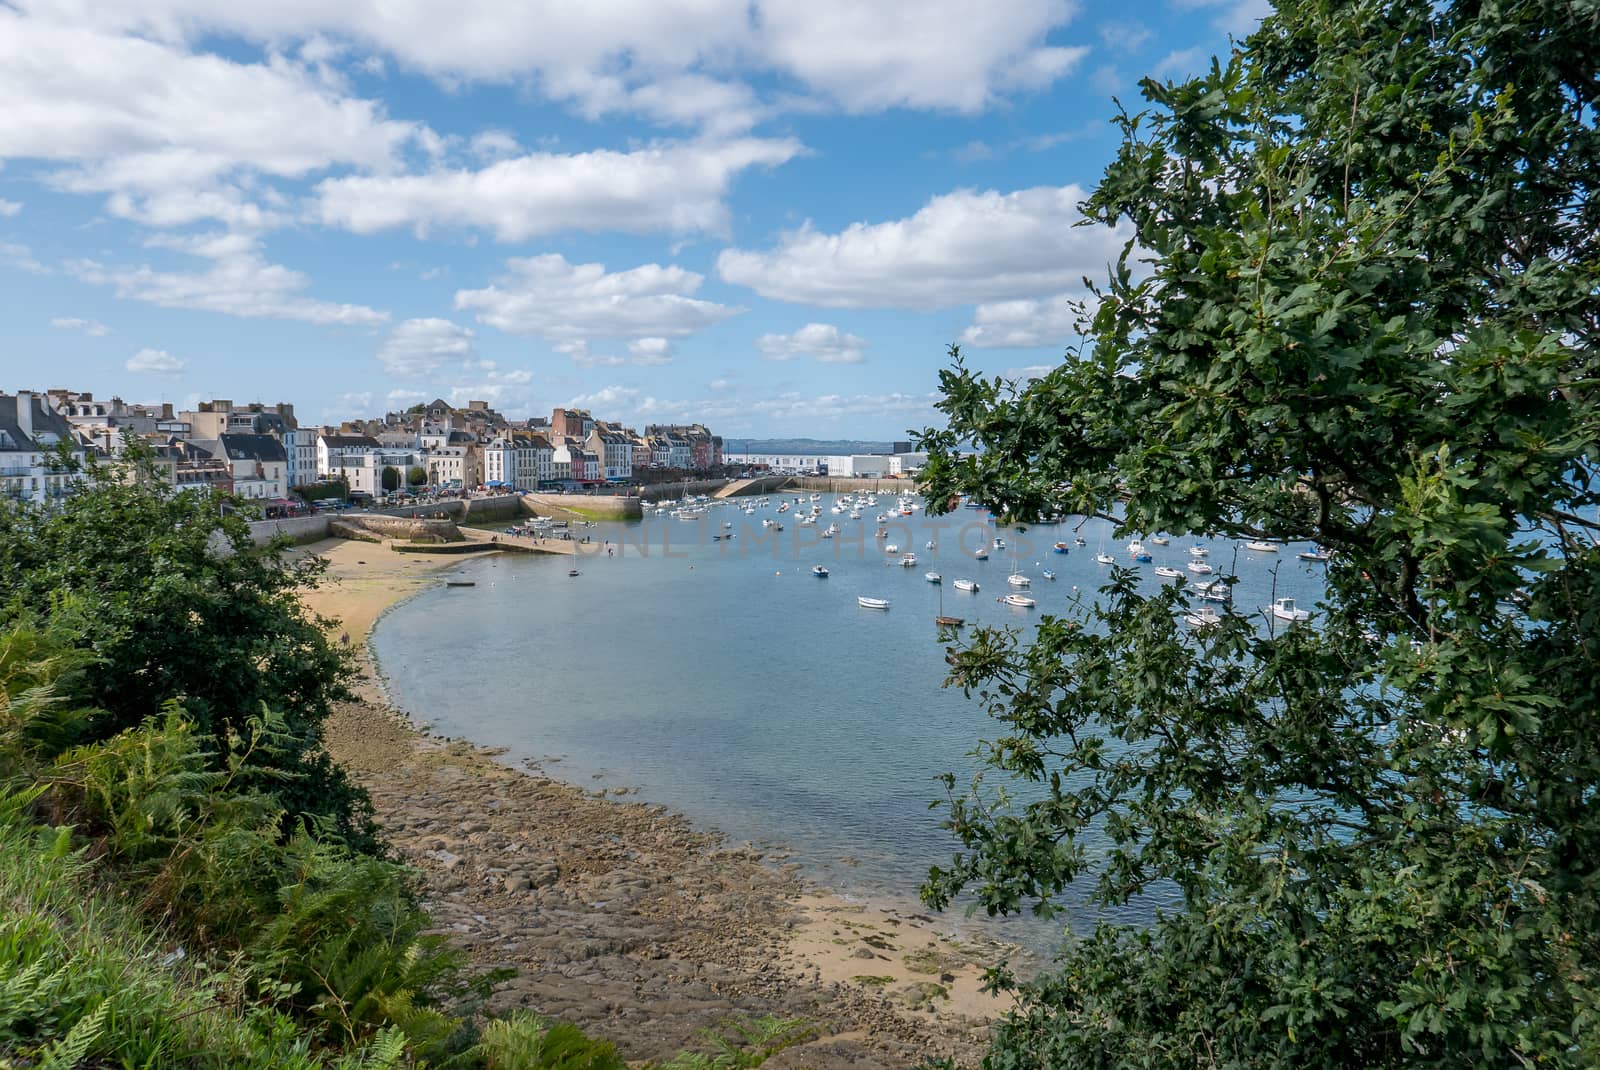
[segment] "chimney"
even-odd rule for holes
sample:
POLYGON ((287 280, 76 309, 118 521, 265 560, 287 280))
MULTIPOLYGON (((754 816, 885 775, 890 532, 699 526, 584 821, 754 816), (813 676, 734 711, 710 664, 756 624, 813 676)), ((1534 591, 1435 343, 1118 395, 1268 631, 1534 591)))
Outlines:
POLYGON ((32 392, 20 390, 15 394, 17 410, 16 421, 21 432, 24 437, 31 440, 33 436, 33 396, 32 392))

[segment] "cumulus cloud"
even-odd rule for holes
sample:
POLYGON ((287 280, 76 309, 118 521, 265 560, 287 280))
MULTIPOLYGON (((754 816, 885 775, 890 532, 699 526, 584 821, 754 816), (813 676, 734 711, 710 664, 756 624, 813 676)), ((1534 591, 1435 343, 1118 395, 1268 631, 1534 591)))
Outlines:
POLYGON ((145 348, 140 350, 125 363, 126 371, 144 374, 174 375, 185 369, 187 365, 186 361, 176 357, 164 350, 145 348))
POLYGON ((733 178, 750 167, 782 165, 802 150, 794 139, 743 138, 724 142, 667 144, 625 152, 606 150, 568 154, 537 152, 499 161, 479 169, 450 169, 408 175, 358 175, 327 179, 317 185, 317 216, 322 222, 365 234, 403 226, 422 233, 441 226, 483 228, 502 241, 520 241, 540 235, 573 230, 684 233, 723 232, 728 224, 724 196, 733 178))
MULTIPOLYGON (((1084 49, 1051 41, 1078 13, 1074 0, 876 0, 620 0, 602 5, 506 5, 495 0, 394 4, 379 0, 354 0, 338 4, 291 0, 267 4, 217 4, 204 0, 98 0, 71 9, 97 26, 167 40, 194 41, 211 34, 238 35, 265 44, 323 34, 348 39, 365 51, 392 57, 399 67, 426 73, 445 83, 526 81, 588 113, 624 107, 688 110, 696 121, 728 113, 727 95, 774 77, 797 87, 801 94, 857 113, 900 107, 977 111, 1008 91, 1040 89, 1074 68, 1084 49), (710 83, 707 69, 729 73, 727 89, 690 94, 679 85, 643 101, 637 96, 655 86, 695 79, 710 83)), ((57 6, 46 0, 19 0, 24 7, 47 9, 57 6)))
POLYGON ((575 342, 598 338, 680 338, 723 321, 741 310, 694 297, 703 282, 703 276, 674 265, 665 267, 652 263, 612 274, 601 263, 571 264, 560 253, 507 260, 507 274, 486 288, 456 292, 455 308, 474 313, 480 321, 512 334, 533 335, 559 342, 575 342))
POLYGON ((221 233, 189 236, 164 236, 150 239, 150 246, 168 249, 210 262, 198 271, 161 271, 146 265, 135 268, 110 267, 93 260, 76 260, 67 266, 81 281, 111 287, 118 296, 171 308, 195 309, 242 317, 296 320, 315 324, 370 326, 387 321, 387 314, 362 305, 330 303, 305 295, 310 280, 301 272, 265 260, 258 239, 247 235, 221 233))
POLYGON ((387 373, 404 376, 416 376, 433 372, 446 362, 467 360, 473 357, 473 331, 442 318, 418 318, 404 321, 395 326, 378 351, 378 358, 387 373))
POLYGON ((960 191, 935 197, 912 216, 884 223, 856 223, 833 235, 807 225, 783 236, 776 249, 764 253, 730 248, 719 255, 716 268, 723 281, 746 286, 771 299, 833 307, 889 307, 927 310, 971 303, 1042 296, 1081 288, 1084 276, 1102 276, 1131 234, 1131 228, 1080 227, 1077 205, 1086 195, 1079 186, 1037 187, 1008 193, 960 191))
POLYGON ((23 207, 21 203, 0 198, 0 217, 9 217, 17 215, 23 207))
POLYGON ((50 326, 64 330, 76 330, 90 336, 99 337, 111 334, 111 328, 95 320, 76 317, 55 317, 50 320, 50 326))
POLYGON ((799 357, 810 357, 824 363, 862 363, 865 359, 866 340, 854 335, 840 332, 834 324, 808 323, 790 335, 765 333, 756 339, 756 346, 767 360, 785 361, 799 357))
POLYGON ((668 339, 659 337, 645 337, 630 341, 627 347, 632 357, 632 362, 637 365, 645 366, 670 364, 672 360, 671 344, 668 339))
POLYGON ((1026 348, 1046 346, 1062 347, 1080 335, 1079 325, 1092 311, 1082 296, 1060 295, 1045 300, 1028 299, 980 304, 975 310, 973 324, 962 333, 962 344, 982 348, 1026 348))
POLYGON ((0 158, 31 158, 64 164, 51 180, 66 191, 108 194, 111 212, 165 226, 214 217, 234 225, 274 220, 274 210, 247 201, 235 176, 244 172, 294 179, 334 165, 381 169, 395 166, 407 145, 430 134, 421 124, 388 119, 378 103, 349 97, 319 77, 314 67, 273 54, 265 62, 247 63, 192 52, 172 42, 105 31, 80 19, 34 17, 0 6, 0 158))

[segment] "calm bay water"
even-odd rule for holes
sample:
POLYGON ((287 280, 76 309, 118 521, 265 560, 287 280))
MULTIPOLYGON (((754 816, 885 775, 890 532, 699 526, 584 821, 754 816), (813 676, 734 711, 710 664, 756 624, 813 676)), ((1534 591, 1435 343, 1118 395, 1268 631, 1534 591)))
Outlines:
MULTIPOLYGON (((997 728, 977 703, 941 686, 947 669, 933 618, 940 611, 976 622, 1029 629, 1040 613, 1065 612, 1074 597, 1091 597, 1109 570, 1092 559, 1102 546, 1124 564, 1132 560, 1104 521, 1000 531, 1013 547, 976 562, 970 551, 994 534, 981 512, 877 521, 895 502, 891 494, 856 520, 828 511, 835 497, 823 494, 816 528, 774 511, 787 496, 746 516, 747 500, 711 508, 701 522, 662 517, 577 529, 594 542, 582 558, 515 554, 464 562, 450 577, 475 580, 475 588, 432 588, 382 618, 372 640, 396 702, 441 733, 508 749, 508 760, 533 760, 548 774, 587 788, 635 787, 642 801, 661 803, 733 838, 790 847, 809 875, 837 890, 910 900, 930 865, 949 860, 955 845, 928 804, 943 794, 933 777, 950 770, 963 782, 977 767, 968 752, 997 728), (1014 555, 1039 607, 1030 611, 1000 604, 1014 555), (857 595, 891 599, 888 612, 858 607, 857 595), (1057 555, 1050 546, 1080 533, 1088 544, 1057 555), (976 579, 981 592, 967 595, 950 586, 957 577, 976 579), (831 521, 843 529, 835 540, 818 538, 831 521), (761 528, 763 517, 784 523, 781 534, 761 528), (897 566, 908 549, 920 559, 914 568, 897 566), (931 568, 943 574, 940 587, 923 578, 931 568), (832 571, 826 580, 811 575, 819 562, 832 571)), ((1320 587, 1320 566, 1295 560, 1293 544, 1277 554, 1239 552, 1235 608, 1248 613, 1270 602, 1275 564, 1278 592, 1309 606, 1320 587)), ((997 926, 993 934, 1041 946, 1063 923, 997 926)), ((1184 568, 1189 544, 1175 539, 1141 569, 1153 590, 1157 563, 1184 568)), ((1209 561, 1222 573, 1234 562, 1233 544, 1213 542, 1209 561)))

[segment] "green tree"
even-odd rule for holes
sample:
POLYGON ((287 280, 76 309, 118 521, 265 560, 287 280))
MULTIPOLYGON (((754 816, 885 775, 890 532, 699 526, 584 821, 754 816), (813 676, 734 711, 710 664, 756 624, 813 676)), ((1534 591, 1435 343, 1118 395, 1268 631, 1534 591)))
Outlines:
POLYGON ((400 488, 402 477, 401 471, 393 466, 385 466, 381 473, 381 485, 383 490, 387 492, 394 492, 400 488))
POLYGON ((987 1066, 1593 1066, 1600 1062, 1600 803, 1600 553, 1596 547, 1600 221, 1596 119, 1599 10, 1594 3, 1281 0, 1259 30, 1208 73, 1184 84, 1144 83, 1147 111, 1118 118, 1124 143, 1084 208, 1094 223, 1122 226, 1131 239, 1061 367, 1021 387, 971 374, 957 357, 941 384, 948 427, 927 433, 929 497, 947 505, 964 492, 1023 519, 1058 510, 1119 518, 1124 531, 1315 541, 1336 552, 1313 624, 1272 630, 1242 614, 1199 636, 1176 626, 1177 590, 1147 597, 1124 571, 1075 619, 1045 617, 1032 641, 986 630, 953 655, 952 683, 980 696, 1003 727, 981 753, 1019 785, 951 792, 948 820, 961 849, 923 888, 934 906, 965 892, 991 913, 1050 908, 1072 884, 1089 909, 1141 910, 1148 923, 1081 925, 1051 974, 1015 986, 1020 1005, 999 1027, 987 1066), (1156 916, 1150 895, 1177 901, 1156 916))
POLYGON ((324 568, 315 556, 290 557, 282 540, 257 547, 245 517, 230 509, 224 496, 194 492, 173 495, 114 467, 90 472, 95 484, 46 508, 0 509, 0 624, 22 612, 72 616, 81 648, 96 658, 96 672, 79 674, 71 701, 103 710, 84 724, 77 743, 100 741, 139 724, 170 701, 178 701, 218 755, 265 709, 282 714, 286 741, 274 761, 250 766, 243 785, 277 795, 288 814, 326 818, 355 845, 375 846, 369 803, 322 749, 322 727, 335 702, 347 696, 348 660, 326 638, 331 623, 306 612, 297 592, 318 581, 324 568))
POLYGON ((412 486, 419 486, 428 483, 428 474, 426 470, 419 466, 412 466, 407 473, 407 482, 412 486))

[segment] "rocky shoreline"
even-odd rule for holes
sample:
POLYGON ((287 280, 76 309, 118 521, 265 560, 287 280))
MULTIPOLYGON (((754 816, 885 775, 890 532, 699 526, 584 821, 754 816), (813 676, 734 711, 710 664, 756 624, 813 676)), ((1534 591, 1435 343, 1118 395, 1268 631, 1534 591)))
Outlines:
MULTIPOLYGON (((770 1068, 905 1067, 939 1056, 975 1063, 1000 1003, 978 992, 982 966, 1003 956, 1001 947, 959 943, 938 936, 931 918, 817 894, 791 865, 702 831, 662 807, 604 798, 571 785, 515 769, 467 742, 431 736, 388 702, 369 660, 359 701, 342 706, 328 725, 329 750, 367 789, 394 850, 423 875, 424 895, 439 929, 484 968, 512 967, 518 974, 495 994, 491 1009, 526 1008, 572 1021, 613 1041, 629 1059, 666 1058, 727 1021, 769 1016, 806 1021, 816 1037, 767 1061, 770 1068)), ((362 651, 367 630, 382 611, 435 581, 425 566, 371 544, 321 544, 308 549, 330 559, 332 584, 306 596, 313 609, 343 621, 362 651)))

